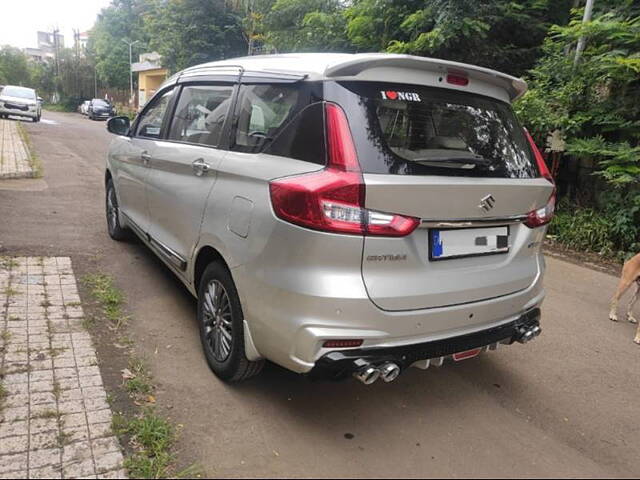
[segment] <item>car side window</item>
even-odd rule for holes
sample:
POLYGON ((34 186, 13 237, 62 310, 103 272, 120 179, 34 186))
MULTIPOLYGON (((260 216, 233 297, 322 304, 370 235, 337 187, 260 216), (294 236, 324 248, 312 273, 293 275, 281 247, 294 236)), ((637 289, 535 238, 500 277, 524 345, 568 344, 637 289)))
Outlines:
POLYGON ((206 145, 215 147, 219 145, 225 121, 233 95, 233 86, 227 85, 201 85, 197 86, 187 86, 183 87, 172 122, 168 139, 189 143, 206 145))
POLYGON ((236 119, 237 123, 232 150, 251 153, 259 152, 275 138, 295 112, 300 93, 299 89, 296 85, 288 84, 258 84, 254 85, 241 85, 240 99, 236 108, 236 119))
POLYGON ((153 103, 145 110, 140 119, 137 127, 136 136, 148 138, 158 138, 160 137, 163 120, 169 103, 173 94, 173 90, 169 90, 158 98, 154 99, 153 103))

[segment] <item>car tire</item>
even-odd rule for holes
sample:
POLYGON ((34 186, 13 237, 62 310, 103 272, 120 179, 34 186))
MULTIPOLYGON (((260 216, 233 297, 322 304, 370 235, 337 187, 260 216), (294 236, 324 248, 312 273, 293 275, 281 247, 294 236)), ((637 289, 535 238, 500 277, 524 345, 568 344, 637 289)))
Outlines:
POLYGON ((106 187, 106 198, 105 202, 107 223, 108 232, 110 237, 114 240, 119 241, 123 241, 129 239, 129 231, 121 226, 119 215, 119 208, 115 188, 112 179, 108 179, 106 187))
POLYGON ((245 353, 244 326, 242 309, 235 285, 227 268, 219 262, 214 262, 209 265, 204 272, 199 286, 197 316, 202 346, 208 365, 215 375, 223 381, 231 383, 243 381, 260 373, 264 365, 264 360, 256 361, 248 360, 245 353))

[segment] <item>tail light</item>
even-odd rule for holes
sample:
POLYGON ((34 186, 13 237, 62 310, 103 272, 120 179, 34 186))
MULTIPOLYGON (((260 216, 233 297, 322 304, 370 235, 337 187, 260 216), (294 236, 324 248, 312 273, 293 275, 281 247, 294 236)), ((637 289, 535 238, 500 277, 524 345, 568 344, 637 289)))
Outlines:
POLYGON ((554 187, 551 195, 546 205, 528 213, 525 225, 531 228, 543 226, 551 222, 555 213, 556 199, 556 190, 554 180, 541 154, 529 132, 525 128, 525 133, 535 157, 540 175, 551 183, 554 187))
POLYGON ((346 116, 340 107, 331 103, 325 103, 325 116, 328 162, 327 167, 323 171, 275 180, 270 183, 270 194, 274 213, 281 219, 294 224, 316 230, 335 233, 399 237, 410 234, 420 224, 417 218, 378 212, 364 208, 365 198, 365 186, 353 141, 346 116))

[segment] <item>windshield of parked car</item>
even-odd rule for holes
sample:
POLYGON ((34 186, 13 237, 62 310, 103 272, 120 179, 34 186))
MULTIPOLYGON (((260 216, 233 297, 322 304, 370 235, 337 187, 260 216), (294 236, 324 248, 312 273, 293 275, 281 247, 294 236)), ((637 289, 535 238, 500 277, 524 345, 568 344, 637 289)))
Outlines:
POLYGON ((94 99, 92 103, 93 103, 93 106, 105 107, 109 107, 110 105, 109 103, 104 100, 98 99, 94 99))
POLYGON ((1 91, 1 95, 8 96, 16 98, 20 98, 34 100, 36 99, 36 95, 34 90, 26 88, 20 87, 9 86, 5 86, 1 91))

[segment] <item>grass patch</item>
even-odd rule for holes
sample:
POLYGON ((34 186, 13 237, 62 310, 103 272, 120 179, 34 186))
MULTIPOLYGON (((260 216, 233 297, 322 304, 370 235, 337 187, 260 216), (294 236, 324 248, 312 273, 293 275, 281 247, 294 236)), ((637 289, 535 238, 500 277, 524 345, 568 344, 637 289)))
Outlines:
POLYGON ((63 103, 54 104, 52 103, 48 103, 44 109, 45 111, 56 112, 76 112, 75 108, 72 107, 63 103))
POLYGON ((58 419, 60 415, 56 410, 52 409, 45 409, 34 416, 31 418, 44 419, 54 418, 58 419))
POLYGON ((129 394, 134 396, 150 394, 153 390, 153 386, 151 382, 151 377, 143 361, 135 357, 131 357, 129 361, 129 369, 134 378, 127 379, 125 383, 125 388, 129 394))
POLYGON ((2 382, 0 382, 0 412, 3 410, 4 404, 8 395, 6 388, 2 382))
POLYGON ((114 415, 112 426, 114 432, 121 436, 127 436, 133 449, 134 453, 125 459, 124 465, 132 478, 164 478, 170 476, 170 467, 173 461, 171 449, 175 441, 175 430, 169 422, 160 416, 156 415, 153 409, 146 409, 138 416, 129 420, 120 415, 114 415))
MULTIPOLYGON (((123 370, 123 388, 136 407, 141 407, 135 415, 114 414, 112 426, 114 432, 119 438, 123 445, 129 445, 124 464, 131 478, 168 478, 175 477, 173 447, 177 432, 168 420, 157 413, 149 406, 155 403, 153 379, 144 362, 131 353, 127 369, 123 370)), ((83 277, 82 282, 88 288, 93 299, 99 304, 102 314, 90 321, 105 319, 112 330, 117 330, 126 324, 129 318, 124 312, 125 296, 115 285, 111 277, 104 274, 94 274, 83 277)), ((120 332, 115 343, 118 348, 129 347, 135 343, 124 332, 120 332)), ((184 472, 195 472, 195 468, 191 467, 184 472)), ((114 399, 109 396, 110 402, 114 399)))
POLYGON ((110 276, 102 274, 95 274, 84 276, 83 281, 90 290, 92 295, 100 304, 103 312, 107 320, 117 329, 121 327, 127 320, 127 316, 125 316, 122 309, 124 301, 124 296, 122 292, 114 286, 112 278, 110 276))
POLYGON ((4 341, 2 342, 8 343, 11 338, 11 332, 8 330, 3 330, 0 334, 0 339, 4 341))
POLYGON ((10 297, 18 294, 19 292, 9 286, 5 288, 3 292, 7 297, 10 297))
POLYGON ((29 163, 33 171, 33 178, 39 178, 43 176, 43 169, 41 161, 36 153, 34 148, 30 137, 21 122, 17 122, 17 130, 24 144, 28 154, 29 158, 29 163))
POLYGON ((7 256, 0 256, 0 268, 2 269, 9 270, 18 266, 18 262, 12 258, 7 256))

